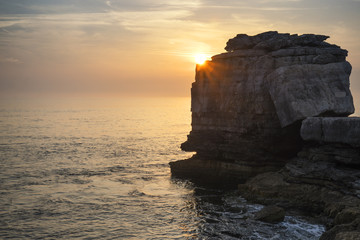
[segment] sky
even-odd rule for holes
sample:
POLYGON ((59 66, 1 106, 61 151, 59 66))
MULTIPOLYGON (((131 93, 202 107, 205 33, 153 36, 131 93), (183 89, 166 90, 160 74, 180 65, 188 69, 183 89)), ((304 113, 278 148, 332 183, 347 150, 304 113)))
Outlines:
POLYGON ((191 84, 194 80, 194 55, 201 53, 211 56, 223 52, 228 39, 242 33, 253 35, 266 31, 274 30, 284 33, 298 34, 311 33, 329 35, 328 43, 336 44, 349 51, 348 61, 352 64, 351 87, 356 106, 360 107, 360 0, 221 0, 33 0, 0 0, 0 95, 21 94, 93 94, 176 96, 190 96, 191 84))

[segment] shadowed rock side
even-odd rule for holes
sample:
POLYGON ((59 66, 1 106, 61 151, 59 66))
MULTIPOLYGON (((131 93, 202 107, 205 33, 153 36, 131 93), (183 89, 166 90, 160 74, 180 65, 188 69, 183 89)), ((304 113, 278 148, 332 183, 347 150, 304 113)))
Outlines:
POLYGON ((260 174, 250 179, 244 184, 239 185, 240 194, 247 199, 265 204, 274 204, 286 208, 294 208, 301 209, 313 215, 327 216, 333 219, 329 222, 328 230, 322 235, 321 240, 346 239, 359 239, 360 233, 360 134, 360 118, 356 117, 347 118, 335 117, 310 117, 302 122, 301 135, 305 142, 303 149, 279 171, 260 174))
MULTIPOLYGON (((304 140, 309 141, 323 142, 332 143, 340 143, 347 144, 355 148, 360 146, 360 122, 358 117, 350 117, 346 118, 338 117, 309 117, 302 122, 301 132, 301 136, 304 140)), ((358 159, 359 163, 360 165, 360 159, 358 159)))
POLYGON ((301 35, 280 34, 276 32, 267 32, 254 36, 240 34, 229 40, 225 49, 229 52, 213 56, 211 61, 196 66, 196 75, 191 92, 192 130, 188 136, 188 140, 180 146, 183 150, 196 152, 195 156, 190 159, 170 163, 172 174, 176 176, 185 176, 217 181, 224 180, 235 182, 244 181, 250 177, 263 172, 278 170, 303 147, 303 142, 300 136, 301 121, 307 117, 322 116, 347 116, 354 112, 353 100, 349 88, 349 77, 351 70, 351 65, 346 61, 347 51, 323 41, 329 37, 320 35, 309 34, 301 35))

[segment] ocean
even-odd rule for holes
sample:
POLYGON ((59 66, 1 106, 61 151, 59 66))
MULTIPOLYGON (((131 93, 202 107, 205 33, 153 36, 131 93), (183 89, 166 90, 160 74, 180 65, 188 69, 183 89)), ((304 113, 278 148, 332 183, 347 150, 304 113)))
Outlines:
POLYGON ((252 218, 253 213, 260 210, 263 206, 246 202, 236 190, 223 189, 207 186, 200 186, 186 180, 172 178, 168 162, 189 158, 194 154, 181 151, 180 144, 185 141, 191 127, 190 98, 54 98, 7 99, 1 99, 0 107, 0 239, 7 239, 317 239, 325 231, 325 227, 306 217, 288 214, 283 223, 269 224, 257 221, 252 218))

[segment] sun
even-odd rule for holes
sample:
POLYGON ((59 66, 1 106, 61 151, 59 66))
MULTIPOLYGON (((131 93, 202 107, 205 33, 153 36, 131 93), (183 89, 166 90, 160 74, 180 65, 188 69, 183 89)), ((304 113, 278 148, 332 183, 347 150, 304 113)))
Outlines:
POLYGON ((194 57, 195 62, 198 64, 203 64, 207 59, 208 61, 208 56, 204 54, 196 54, 194 57))

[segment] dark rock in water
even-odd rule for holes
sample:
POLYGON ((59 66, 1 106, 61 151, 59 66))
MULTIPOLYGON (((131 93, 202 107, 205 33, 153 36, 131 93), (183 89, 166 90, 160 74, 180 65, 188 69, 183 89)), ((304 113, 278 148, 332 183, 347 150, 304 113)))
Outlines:
POLYGON ((335 239, 336 234, 351 231, 358 231, 359 224, 357 219, 360 219, 360 173, 359 169, 344 165, 339 165, 335 162, 297 157, 288 162, 283 169, 278 172, 269 172, 258 175, 250 179, 244 184, 239 185, 240 194, 247 199, 265 204, 275 204, 289 208, 296 208, 315 215, 322 214, 334 219, 332 228, 324 234, 324 239, 335 239))
POLYGON ((235 186, 244 179, 265 171, 270 171, 274 168, 265 166, 250 169, 256 172, 250 172, 247 166, 242 166, 242 165, 229 162, 225 162, 213 160, 195 159, 188 159, 174 162, 170 162, 170 166, 172 170, 172 174, 176 176, 188 177, 198 182, 208 184, 215 185, 220 184, 226 182, 231 184, 231 183, 235 186), (243 174, 247 173, 247 175, 243 174))
POLYGON ((275 204, 287 208, 296 208, 315 216, 322 214, 331 218, 335 218, 334 225, 348 224, 359 217, 360 202, 359 198, 346 191, 344 186, 344 191, 340 188, 341 184, 337 184, 328 179, 300 177, 296 178, 292 177, 287 171, 282 171, 277 173, 267 173, 261 174, 251 179, 245 184, 239 185, 240 194, 248 200, 258 202, 264 204, 275 204))
POLYGON ((267 206, 260 210, 259 212, 255 213, 255 219, 258 220, 265 222, 272 223, 278 223, 283 221, 285 216, 285 211, 283 208, 272 205, 271 206, 267 206))
POLYGON ((360 239, 360 218, 358 218, 351 222, 352 223, 338 225, 326 232, 320 237, 320 240, 356 240, 360 239))
POLYGON ((346 61, 347 51, 338 47, 324 42, 328 36, 309 34, 299 35, 282 34, 274 31, 251 36, 240 34, 229 40, 226 48, 229 52, 213 56, 211 61, 196 66, 196 72, 195 81, 192 85, 191 93, 192 129, 186 142, 181 145, 182 150, 197 152, 193 158, 177 163, 171 163, 172 175, 190 175, 221 179, 239 182, 244 181, 250 177, 262 172, 279 170, 290 158, 294 157, 303 146, 303 141, 300 136, 301 121, 307 117, 322 116, 347 116, 354 111, 353 101, 349 88, 349 77, 351 70, 351 65, 346 61))

